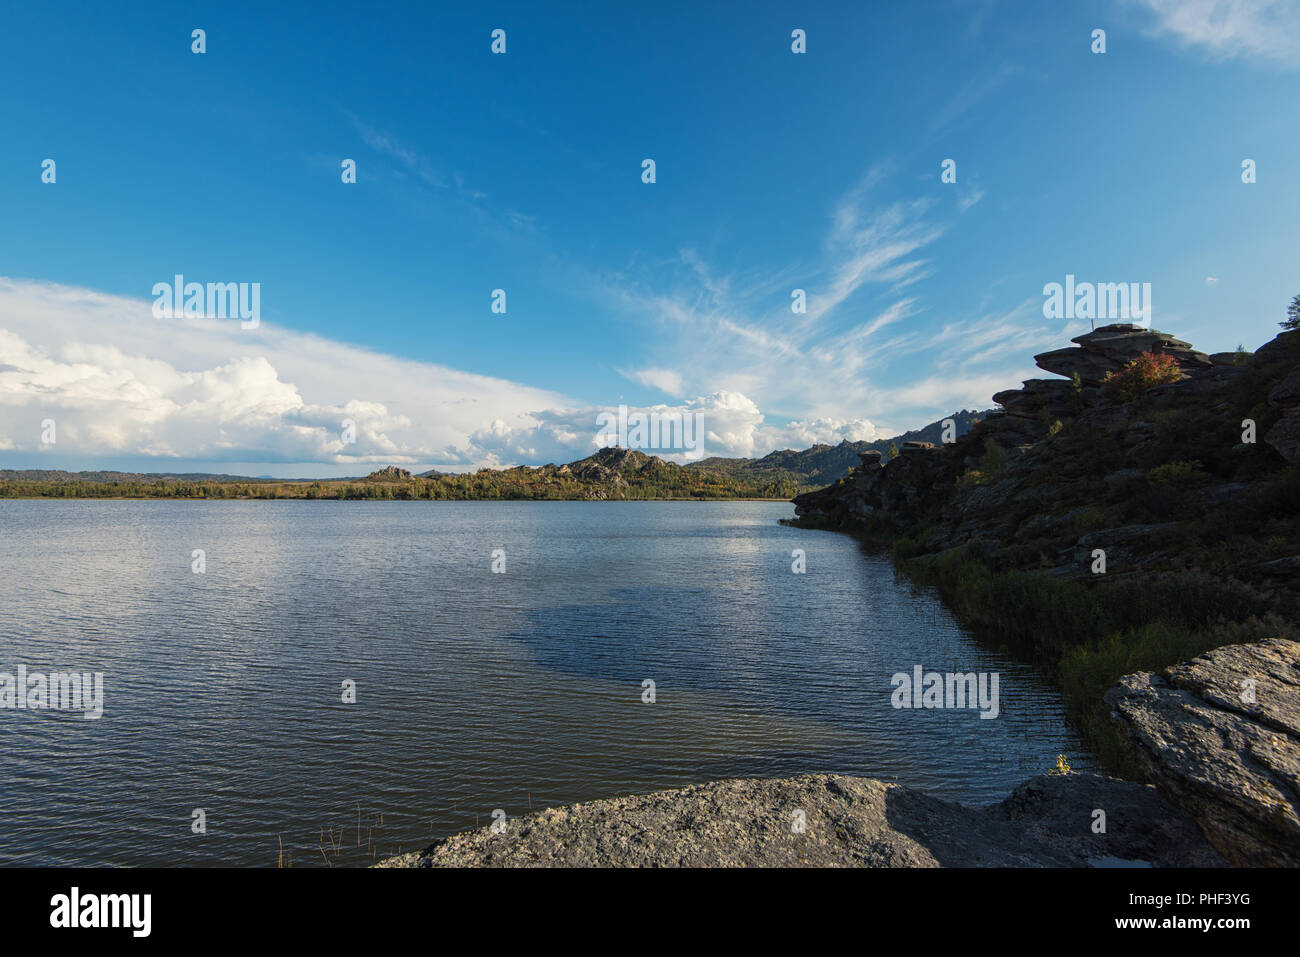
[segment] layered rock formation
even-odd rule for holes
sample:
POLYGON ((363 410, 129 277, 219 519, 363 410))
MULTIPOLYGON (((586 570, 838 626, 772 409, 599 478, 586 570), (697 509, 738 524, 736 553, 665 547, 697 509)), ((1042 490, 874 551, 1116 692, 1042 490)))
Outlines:
POLYGON ((1100 385, 1107 374, 1119 371, 1125 364, 1143 353, 1173 356, 1186 374, 1195 374, 1214 365, 1210 357, 1193 349, 1190 344, 1165 333, 1133 324, 1121 323, 1104 326, 1072 339, 1079 347, 1052 351, 1035 357, 1036 364, 1044 370, 1070 378, 1077 374, 1085 385, 1100 385))
POLYGON ((1038 355, 1035 361, 1044 369, 1078 378, 1026 380, 1022 386, 992 396, 1001 407, 953 443, 935 448, 911 447, 885 464, 867 460, 840 483, 795 497, 796 514, 808 524, 836 525, 871 520, 910 535, 923 534, 927 552, 977 543, 1024 565, 1073 576, 1089 576, 1087 553, 1110 542, 1119 550, 1119 571, 1170 563, 1177 557, 1160 536, 1127 535, 1135 527, 1194 521, 1207 512, 1263 493, 1258 477, 1283 478, 1283 467, 1300 456, 1300 333, 1284 333, 1257 353, 1213 359, 1167 333, 1119 323, 1074 338, 1075 346, 1038 355), (1181 380, 1152 388, 1135 403, 1112 402, 1100 387, 1105 377, 1146 351, 1174 356, 1182 374, 1181 380), (1261 441, 1241 442, 1246 419, 1256 422, 1261 441), (1159 468, 1178 466, 1167 475, 1159 468), (1151 556, 1164 543, 1167 551, 1151 556))
POLYGON ((411 480, 414 477, 410 471, 396 466, 388 466, 371 473, 366 477, 365 481, 386 482, 403 482, 411 480))

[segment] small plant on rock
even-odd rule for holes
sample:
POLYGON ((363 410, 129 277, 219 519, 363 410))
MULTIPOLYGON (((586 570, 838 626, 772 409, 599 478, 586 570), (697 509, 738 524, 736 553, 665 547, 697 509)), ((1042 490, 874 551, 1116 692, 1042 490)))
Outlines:
POLYGON ((1154 485, 1170 485, 1178 487, 1191 487, 1202 483, 1207 477, 1200 462, 1196 461, 1179 460, 1163 464, 1149 470, 1147 474, 1148 481, 1154 485))

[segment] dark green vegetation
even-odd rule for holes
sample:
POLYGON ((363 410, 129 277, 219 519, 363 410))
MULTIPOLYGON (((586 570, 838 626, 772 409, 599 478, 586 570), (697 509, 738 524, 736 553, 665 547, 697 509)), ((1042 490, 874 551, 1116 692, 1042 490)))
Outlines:
POLYGON ((1300 331, 1284 333, 1245 360, 1227 353, 1211 357, 1170 346, 1181 372, 1175 383, 1163 372, 1141 388, 1107 388, 1106 362, 1114 361, 1119 378, 1139 379, 1173 361, 1150 362, 1150 334, 1110 328, 1074 340, 1087 348, 1045 354, 1040 364, 1057 372, 1072 365, 1086 370, 1083 380, 1029 380, 1023 390, 998 394, 1007 411, 994 414, 951 445, 905 453, 882 468, 869 463, 825 490, 796 498, 801 525, 849 531, 891 550, 900 568, 918 583, 934 586, 962 621, 984 640, 1033 660, 1060 688, 1085 742, 1113 769, 1129 773, 1101 696, 1125 674, 1161 669, 1225 644, 1295 636, 1300 597, 1300 331), (1141 352, 1126 360, 1118 340, 1125 337, 1141 352))
MULTIPOLYGON (((225 475, 150 475, 118 472, 0 471, 0 498, 173 498, 202 499, 476 500, 786 499, 843 477, 858 461, 858 452, 885 448, 894 440, 818 445, 803 451, 776 451, 760 459, 711 458, 682 466, 633 450, 607 447, 586 458, 566 465, 482 470, 473 473, 416 475, 392 466, 362 478, 325 480, 254 479, 225 475)), ((961 411, 953 416, 959 436, 968 430, 975 414, 961 411)), ((926 437, 938 441, 940 422, 898 438, 926 437)))

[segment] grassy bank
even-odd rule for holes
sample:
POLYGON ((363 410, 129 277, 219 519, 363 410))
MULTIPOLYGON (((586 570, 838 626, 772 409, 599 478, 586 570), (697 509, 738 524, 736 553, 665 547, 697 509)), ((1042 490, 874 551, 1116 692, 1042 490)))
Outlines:
POLYGON ((901 538, 892 547, 901 568, 916 581, 933 585, 958 618, 984 640, 1004 644, 1033 663, 1060 689, 1069 713, 1085 743, 1112 771, 1131 772, 1121 754, 1102 694, 1127 673, 1159 670, 1226 644, 1257 641, 1271 637, 1296 637, 1296 628, 1281 618, 1270 597, 1245 583, 1195 570, 1172 572, 1106 582, 1084 582, 1034 572, 993 570, 975 550, 964 549, 933 558, 907 558, 915 543, 901 538))

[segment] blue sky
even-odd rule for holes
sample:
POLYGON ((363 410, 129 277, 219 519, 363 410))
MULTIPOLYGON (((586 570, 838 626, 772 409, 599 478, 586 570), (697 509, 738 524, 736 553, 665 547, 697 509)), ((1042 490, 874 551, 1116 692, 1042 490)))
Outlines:
POLYGON ((79 7, 44 4, 9 10, 0 44, 0 217, 0 466, 244 471, 280 475, 360 474, 381 464, 451 468, 573 460, 595 448, 595 412, 620 405, 704 413, 708 454, 739 455, 902 432, 960 408, 989 408, 991 394, 1039 373, 1030 358, 1088 327, 1043 317, 1043 284, 1064 279, 1152 283, 1152 324, 1212 352, 1267 342, 1300 284, 1299 3, 1144 0, 1065 4, 956 1, 907 4, 824 3, 490 4, 364 8, 343 4, 79 7), (179 273, 196 282, 260 282, 261 326, 246 331, 228 320, 153 318, 151 288, 179 273), (790 312, 794 288, 807 290, 808 313, 790 312), (357 442, 339 441, 341 419, 357 422, 357 442), (1258 182, 1241 183, 1242 159, 1256 160, 1258 182), (191 53, 192 29, 206 30, 207 53, 191 53), (340 162, 355 159, 357 183, 341 183, 340 162), (494 28, 506 30, 506 54, 489 51, 494 28), (791 52, 792 29, 806 30, 807 53, 791 52), (492 290, 506 290, 506 314, 491 312, 492 290), (657 182, 642 183, 642 159, 655 159, 657 182), (946 158, 957 161, 957 183, 939 180, 946 158), (56 160, 56 183, 41 182, 43 159, 56 160), (1095 28, 1106 30, 1106 53, 1090 52, 1095 28), (59 425, 55 444, 40 441, 46 418, 59 425))

